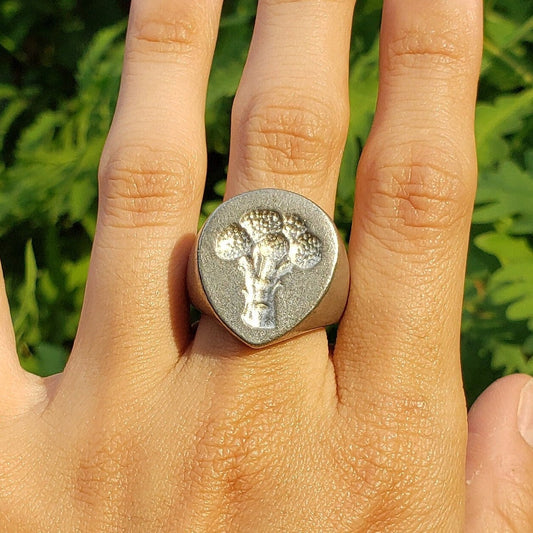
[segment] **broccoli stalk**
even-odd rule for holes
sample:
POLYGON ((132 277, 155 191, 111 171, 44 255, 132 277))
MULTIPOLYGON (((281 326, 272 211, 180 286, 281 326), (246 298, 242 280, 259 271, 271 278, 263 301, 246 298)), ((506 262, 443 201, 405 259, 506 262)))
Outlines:
POLYGON ((237 261, 239 269, 243 274, 245 305, 241 317, 244 323, 252 327, 262 329, 272 329, 276 327, 275 295, 282 286, 281 278, 291 273, 295 267, 305 270, 311 269, 321 261, 321 244, 319 239, 308 231, 304 222, 296 215, 283 216, 272 210, 253 210, 244 214, 238 223, 231 224, 218 235, 215 245, 215 251, 219 258, 228 261, 237 261))

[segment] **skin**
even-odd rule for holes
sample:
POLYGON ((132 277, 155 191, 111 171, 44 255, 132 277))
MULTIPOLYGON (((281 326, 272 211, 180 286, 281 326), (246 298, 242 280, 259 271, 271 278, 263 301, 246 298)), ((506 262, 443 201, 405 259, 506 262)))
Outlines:
MULTIPOLYGON (((518 431, 517 409, 527 376, 514 376, 496 383, 477 401, 467 420, 459 363, 459 333, 464 270, 476 178, 473 118, 482 44, 481 0, 384 0, 381 46, 379 100, 373 127, 359 165, 354 220, 349 252, 352 280, 349 300, 332 357, 324 331, 317 330, 266 349, 252 350, 238 343, 212 319, 203 317, 194 335, 190 334, 185 276, 189 251, 195 236, 206 170, 203 116, 206 87, 221 6, 221 0, 133 0, 119 102, 101 162, 98 226, 79 331, 65 372, 44 380, 25 373, 19 368, 3 280, 0 289, 0 530, 12 532, 63 531, 304 532, 448 532, 527 531, 533 520, 533 452, 518 431)), ((234 105, 227 197, 255 188, 278 187, 304 194, 331 214, 349 114, 347 94, 349 40, 353 1, 260 0, 251 50, 234 105)))

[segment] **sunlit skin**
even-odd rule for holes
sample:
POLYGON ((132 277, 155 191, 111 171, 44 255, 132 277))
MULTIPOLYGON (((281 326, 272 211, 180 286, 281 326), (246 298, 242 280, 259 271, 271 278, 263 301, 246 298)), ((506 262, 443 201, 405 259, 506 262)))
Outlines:
MULTIPOLYGON (((463 283, 470 219, 477 182, 473 119, 482 45, 482 0, 385 0, 380 45, 380 86, 375 120, 358 168, 356 200, 349 252, 351 275, 350 296, 333 352, 329 349, 325 332, 319 329, 259 351, 244 346, 210 318, 202 318, 193 336, 189 326, 189 303, 185 287, 188 256, 196 231, 206 171, 204 124, 205 95, 222 0, 133 0, 118 107, 101 160, 99 215, 85 299, 77 337, 65 372, 46 380, 24 373, 19 367, 5 290, 0 291, 0 530, 10 532, 134 531, 223 532, 528 532, 533 522, 533 451, 518 430, 532 424, 525 393, 530 377, 517 375, 495 383, 478 401, 467 419, 459 361, 459 336, 463 283)), ((304 194, 332 215, 339 168, 349 120, 347 81, 353 0, 259 0, 253 43, 234 104, 226 197, 257 188, 276 187, 304 194)))

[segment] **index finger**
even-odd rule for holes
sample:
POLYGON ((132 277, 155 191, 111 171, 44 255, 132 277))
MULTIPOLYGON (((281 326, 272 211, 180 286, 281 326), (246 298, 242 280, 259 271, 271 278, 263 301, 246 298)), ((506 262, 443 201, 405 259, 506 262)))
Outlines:
POLYGON ((185 287, 185 274, 189 251, 196 232, 207 164, 204 121, 206 89, 217 32, 222 0, 133 0, 131 8, 126 43, 124 65, 117 108, 100 166, 100 188, 98 221, 82 315, 75 346, 67 370, 78 365, 123 373, 126 368, 139 368, 139 360, 146 361, 148 371, 161 371, 173 365, 187 344, 189 331, 189 307, 185 287), (131 356, 133 347, 139 352, 131 356))

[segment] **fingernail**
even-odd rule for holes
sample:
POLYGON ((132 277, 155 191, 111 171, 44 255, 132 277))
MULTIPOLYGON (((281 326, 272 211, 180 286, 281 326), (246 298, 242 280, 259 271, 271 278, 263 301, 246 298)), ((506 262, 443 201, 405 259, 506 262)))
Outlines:
POLYGON ((533 379, 530 379, 522 389, 519 402, 517 417, 518 430, 525 441, 533 448, 533 379))

